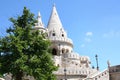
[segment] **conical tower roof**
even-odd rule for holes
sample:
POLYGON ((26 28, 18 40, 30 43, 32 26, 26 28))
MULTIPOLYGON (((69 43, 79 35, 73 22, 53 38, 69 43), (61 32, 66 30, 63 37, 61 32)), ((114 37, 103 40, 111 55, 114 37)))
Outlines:
POLYGON ((38 12, 37 21, 38 21, 35 25, 36 28, 44 28, 44 25, 43 25, 40 12, 38 12))
POLYGON ((48 32, 48 37, 52 42, 56 42, 56 44, 63 43, 64 43, 64 45, 68 46, 69 48, 70 46, 72 50, 73 45, 72 40, 67 37, 67 34, 63 27, 60 19, 55 6, 54 4, 52 11, 48 24, 47 28, 48 32))
POLYGON ((56 8, 54 4, 52 11, 48 24, 47 28, 49 29, 47 30, 56 30, 64 28, 62 27, 62 23, 61 22, 58 14, 56 8))

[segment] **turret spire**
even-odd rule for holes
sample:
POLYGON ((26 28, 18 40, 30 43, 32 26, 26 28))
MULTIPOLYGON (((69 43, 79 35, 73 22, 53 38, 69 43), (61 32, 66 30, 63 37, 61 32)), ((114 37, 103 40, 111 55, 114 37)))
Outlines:
POLYGON ((62 25, 62 24, 58 15, 55 5, 53 5, 52 13, 51 14, 48 24, 48 28, 49 30, 53 29, 57 29, 55 28, 59 29, 63 28, 62 25))
POLYGON ((35 28, 38 28, 36 29, 40 28, 44 28, 44 25, 43 25, 40 12, 38 12, 37 21, 37 23, 35 23, 35 28))
POLYGON ((55 6, 55 3, 52 5, 55 6))
POLYGON ((38 17, 41 16, 40 11, 38 13, 38 17))
POLYGON ((35 30, 39 30, 44 33, 45 31, 46 33, 46 29, 44 28, 44 24, 42 22, 41 16, 40 12, 38 12, 37 21, 37 23, 35 23, 35 27, 34 28, 35 30))
POLYGON ((44 27, 42 22, 40 12, 38 12, 38 17, 37 18, 38 22, 38 26, 43 27, 44 27))

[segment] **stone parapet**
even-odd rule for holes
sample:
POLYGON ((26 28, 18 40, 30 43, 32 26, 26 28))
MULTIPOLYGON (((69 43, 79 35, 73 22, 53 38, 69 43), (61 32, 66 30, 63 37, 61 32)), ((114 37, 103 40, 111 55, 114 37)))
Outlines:
POLYGON ((92 74, 88 76, 86 76, 88 77, 83 80, 109 80, 109 70, 107 69, 102 72, 98 72, 100 71, 93 73, 95 74, 92 74))
MULTIPOLYGON (((88 68, 82 69, 84 68, 78 68, 74 69, 76 68, 71 68, 67 67, 66 70, 66 74, 69 75, 90 75, 92 72, 92 70, 88 68)), ((65 71, 64 73, 64 68, 59 68, 58 71, 55 71, 54 74, 59 75, 64 75, 65 71)))
POLYGON ((50 40, 53 42, 62 42, 70 44, 73 46, 73 43, 71 39, 70 38, 60 37, 49 37, 49 41, 50 40))

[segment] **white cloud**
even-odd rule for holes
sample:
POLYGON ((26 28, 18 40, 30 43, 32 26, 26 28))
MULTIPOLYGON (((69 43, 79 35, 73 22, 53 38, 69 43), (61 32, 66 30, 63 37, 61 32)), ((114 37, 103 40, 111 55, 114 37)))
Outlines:
POLYGON ((87 42, 91 42, 91 38, 85 38, 86 43, 87 42))
POLYGON ((88 44, 86 43, 90 43, 92 40, 93 32, 89 32, 91 31, 87 32, 86 31, 84 39, 84 43, 79 46, 82 48, 83 48, 88 44))
POLYGON ((92 40, 93 32, 86 32, 85 35, 86 35, 85 38, 85 42, 91 42, 92 40))
POLYGON ((107 38, 120 37, 120 31, 112 31, 114 30, 110 31, 106 33, 103 34, 103 37, 107 38))
POLYGON ((84 48, 85 46, 85 44, 82 44, 81 47, 84 48))
POLYGON ((86 32, 86 36, 93 36, 93 32, 86 32))

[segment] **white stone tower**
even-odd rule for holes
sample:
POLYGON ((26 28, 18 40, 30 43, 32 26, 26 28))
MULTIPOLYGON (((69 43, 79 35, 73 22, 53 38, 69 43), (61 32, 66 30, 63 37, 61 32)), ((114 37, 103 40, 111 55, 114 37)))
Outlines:
POLYGON ((40 30, 40 32, 47 33, 47 40, 48 38, 51 42, 52 43, 50 47, 52 50, 53 59, 55 63, 56 66, 59 66, 58 70, 53 73, 57 76, 57 80, 89 80, 87 79, 91 80, 95 80, 97 79, 99 80, 103 80, 104 78, 107 80, 109 80, 105 78, 107 77, 108 77, 108 70, 103 71, 105 72, 100 73, 99 70, 95 69, 94 70, 91 66, 91 63, 89 57, 87 56, 82 56, 75 52, 74 53, 73 47, 73 43, 71 39, 69 37, 68 39, 67 33, 64 29, 58 14, 56 9, 55 5, 54 5, 52 10, 50 18, 48 22, 47 28, 45 28, 42 22, 41 16, 39 11, 37 19, 38 21, 35 25, 34 29, 36 30, 40 30))
POLYGON ((52 51, 52 53, 54 57, 54 60, 56 60, 55 65, 61 66, 61 56, 65 54, 65 53, 69 53, 73 51, 73 44, 71 39, 67 37, 67 34, 64 29, 61 22, 56 9, 55 5, 54 4, 52 11, 48 24, 47 28, 48 30, 48 37, 51 42, 52 42, 52 47, 51 45, 52 51))

